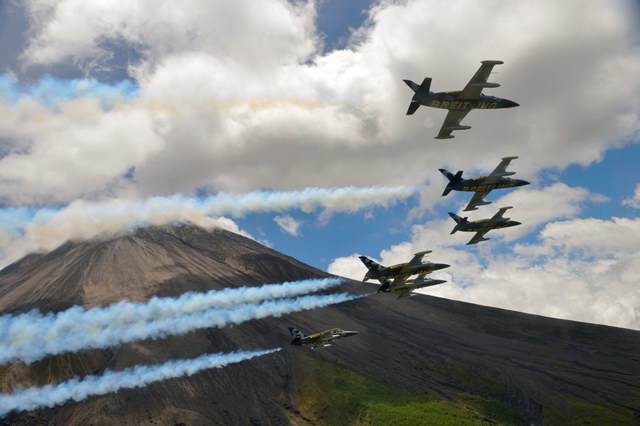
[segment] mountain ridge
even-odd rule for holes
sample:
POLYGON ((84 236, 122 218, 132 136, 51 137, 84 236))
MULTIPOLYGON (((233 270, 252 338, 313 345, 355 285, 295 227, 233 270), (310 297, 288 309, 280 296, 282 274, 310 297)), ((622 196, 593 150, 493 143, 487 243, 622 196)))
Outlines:
MULTIPOLYGON (((326 308, 259 320, 221 329, 205 329, 179 336, 133 342, 107 349, 53 356, 29 365, 15 363, 0 367, 0 390, 7 393, 17 385, 39 385, 111 369, 119 370, 139 364, 152 364, 174 359, 193 358, 204 353, 285 346, 279 353, 187 377, 158 382, 144 388, 125 390, 51 408, 12 414, 3 421, 18 424, 112 424, 115 418, 121 424, 265 424, 303 423, 295 408, 300 384, 308 375, 302 355, 347 369, 399 390, 416 394, 427 393, 443 400, 460 402, 463 394, 513 407, 525 424, 558 423, 570 412, 580 421, 593 406, 607 415, 621 416, 631 424, 640 420, 640 403, 633 393, 640 381, 640 331, 549 318, 422 295, 399 301, 385 294, 373 294, 375 286, 347 280, 339 290, 370 296, 326 308), (293 325, 307 333, 335 327, 359 331, 360 335, 338 342, 326 350, 308 351, 288 346, 287 327, 293 325)), ((153 296, 176 296, 186 291, 202 291, 331 276, 242 236, 221 230, 208 231, 191 225, 143 228, 110 239, 68 243, 45 255, 28 256, 0 271, 0 313, 19 312, 35 308, 54 312, 78 303, 88 308, 126 299, 143 301, 153 296)))

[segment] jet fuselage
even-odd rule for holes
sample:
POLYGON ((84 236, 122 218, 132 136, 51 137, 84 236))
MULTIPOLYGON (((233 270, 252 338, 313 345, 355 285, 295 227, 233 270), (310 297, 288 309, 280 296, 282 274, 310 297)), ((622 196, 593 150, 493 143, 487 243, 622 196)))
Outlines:
POLYGON ((353 336, 359 333, 355 331, 348 331, 336 329, 330 329, 325 332, 313 334, 313 335, 301 337, 296 337, 291 341, 291 345, 298 346, 314 346, 318 345, 322 343, 327 343, 338 339, 353 336), (325 333, 330 332, 327 334, 325 333))
POLYGON ((473 221, 468 222, 464 224, 458 224, 457 230, 465 232, 469 232, 488 231, 494 229, 498 229, 510 227, 520 225, 522 222, 513 221, 505 218, 497 220, 488 219, 484 219, 473 221))
POLYGON ((501 177, 497 181, 487 185, 483 183, 488 176, 481 176, 474 178, 461 180, 460 182, 448 185, 452 190, 468 192, 486 192, 497 189, 503 189, 517 187, 527 185, 530 183, 524 180, 505 177, 501 177))
POLYGON ((416 92, 413 99, 424 106, 457 111, 469 111, 475 109, 498 109, 516 107, 520 105, 510 100, 492 96, 482 95, 477 99, 459 99, 460 91, 447 91, 445 92, 432 92, 426 93, 416 92))
POLYGON ((430 279, 422 279, 420 282, 407 282, 395 285, 387 284, 389 285, 382 285, 378 291, 379 292, 387 292, 391 293, 398 292, 404 292, 411 291, 422 288, 436 285, 441 284, 446 282, 446 280, 430 279))
POLYGON ((437 270, 449 267, 451 265, 428 262, 416 265, 410 265, 408 262, 387 267, 380 267, 376 269, 369 269, 363 281, 370 279, 384 280, 417 274, 427 274, 437 270))

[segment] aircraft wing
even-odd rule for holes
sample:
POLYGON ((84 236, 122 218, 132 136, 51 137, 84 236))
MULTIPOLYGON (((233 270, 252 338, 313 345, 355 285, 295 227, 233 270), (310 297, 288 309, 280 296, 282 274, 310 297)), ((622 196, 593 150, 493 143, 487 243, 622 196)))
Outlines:
POLYGON ((484 88, 490 88, 499 87, 499 84, 495 83, 491 83, 487 81, 495 65, 503 64, 503 61, 489 60, 485 60, 477 71, 465 87, 458 96, 459 99, 478 99, 484 88))
POLYGON ((399 294, 397 298, 398 299, 407 298, 413 296, 412 291, 414 289, 409 289, 402 291, 398 292, 399 294))
POLYGON ((307 336, 308 338, 312 339, 317 338, 321 339, 332 335, 335 331, 340 330, 336 328, 331 329, 327 330, 317 333, 307 336))
POLYGON ((422 251, 415 253, 411 260, 410 260, 408 264, 410 265, 421 264, 422 260, 423 256, 432 252, 432 250, 424 250, 426 251, 422 251))
POLYGON ((498 181, 500 177, 513 175, 516 172, 507 172, 506 169, 512 160, 517 159, 517 156, 513 156, 509 157, 503 157, 499 165, 484 179, 483 184, 485 185, 492 184, 498 181))
POLYGON ((485 241, 489 239, 485 239, 484 236, 488 231, 489 230, 485 231, 478 231, 467 244, 468 245, 476 244, 482 241, 485 241))
POLYGON ((470 126, 462 126, 460 123, 469 112, 470 111, 460 111, 450 110, 446 116, 438 135, 434 138, 439 139, 449 139, 455 137, 451 135, 451 131, 458 130, 463 130, 470 129, 470 126))
POLYGON ((504 207, 499 209, 499 211, 490 219, 493 220, 497 220, 502 219, 504 214, 507 210, 512 208, 512 206, 507 206, 509 207, 504 207))
POLYGON ((477 210, 477 206, 489 204, 492 202, 484 201, 484 197, 490 193, 490 191, 484 191, 482 192, 475 192, 473 196, 468 204, 463 211, 470 211, 477 210))

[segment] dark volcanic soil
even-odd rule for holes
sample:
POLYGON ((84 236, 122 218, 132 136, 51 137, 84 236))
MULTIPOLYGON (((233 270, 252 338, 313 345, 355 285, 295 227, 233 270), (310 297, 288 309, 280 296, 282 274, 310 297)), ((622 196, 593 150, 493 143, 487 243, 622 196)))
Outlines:
MULTIPOLYGON (((160 363, 174 358, 192 358, 208 352, 284 347, 279 353, 182 378, 169 380, 138 389, 130 389, 53 408, 13 414, 1 421, 9 424, 287 424, 294 420, 296 390, 303 367, 300 349, 288 346, 287 326, 295 325, 307 333, 336 326, 361 332, 324 350, 303 350, 313 357, 337 364, 401 390, 425 392, 450 400, 460 391, 503 401, 515 408, 526 423, 552 423, 577 405, 600 408, 640 423, 640 332, 624 329, 552 319, 421 295, 400 301, 388 294, 375 294, 368 297, 324 309, 256 321, 223 329, 209 329, 159 340, 141 341, 113 348, 54 356, 28 366, 19 362, 0 368, 0 390, 7 392, 19 384, 29 386, 65 380, 76 375, 99 374, 107 368, 118 370, 138 364, 160 363)), ((146 228, 109 240, 65 244, 47 255, 32 255, 0 271, 0 311, 6 313, 32 309, 61 310, 77 303, 89 307, 123 300, 145 300, 154 295, 173 296, 188 290, 199 291, 319 277, 328 275, 234 233, 218 230, 211 232, 192 226, 146 228)), ((366 295, 376 290, 374 286, 349 281, 341 289, 366 295)))

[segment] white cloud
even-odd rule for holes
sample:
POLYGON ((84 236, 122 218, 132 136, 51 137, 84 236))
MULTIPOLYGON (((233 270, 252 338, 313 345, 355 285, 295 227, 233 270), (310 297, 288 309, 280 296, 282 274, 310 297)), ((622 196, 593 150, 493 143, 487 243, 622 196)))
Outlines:
POLYGON ((113 53, 104 45, 108 42, 115 43, 124 41, 139 49, 149 61, 153 61, 173 52, 186 51, 199 51, 211 53, 248 65, 264 64, 268 67, 273 65, 305 60, 315 49, 314 23, 315 13, 314 3, 292 3, 276 0, 239 0, 232 2, 221 0, 187 0, 177 3, 170 1, 143 0, 132 2, 125 0, 111 0, 107 2, 87 2, 80 0, 65 0, 53 3, 47 0, 33 0, 26 3, 27 12, 36 32, 23 56, 30 63, 48 64, 68 60, 83 61, 108 60, 113 53))
MULTIPOLYGON (((297 209, 307 212, 312 212, 322 208, 350 212, 375 205, 388 207, 395 199, 409 196, 416 190, 404 187, 394 188, 377 187, 361 188, 346 187, 329 189, 307 188, 301 191, 281 192, 269 192, 259 191, 243 194, 219 194, 201 198, 190 198, 179 195, 168 197, 153 197, 141 200, 133 198, 127 199, 118 198, 93 202, 77 200, 62 208, 25 209, 0 209, 0 267, 30 252, 51 250, 68 240, 83 240, 102 234, 109 235, 126 231, 139 226, 150 225, 163 225, 175 222, 189 222, 206 227, 219 226, 246 235, 234 222, 222 216, 240 217, 253 212, 280 212, 297 209)), ((290 233, 296 232, 301 224, 290 218, 282 217, 275 221, 290 233)))
MULTIPOLYGON (((440 221, 415 228, 410 241, 394 246, 380 254, 384 265, 405 261, 414 252, 428 248, 437 248, 432 255, 433 260, 452 264, 451 268, 434 273, 434 277, 448 280, 448 283, 423 291, 426 293, 447 298, 559 318, 631 328, 640 330, 640 293, 637 289, 637 278, 640 273, 640 258, 637 253, 640 236, 640 219, 611 218, 611 220, 577 219, 548 223, 538 235, 538 243, 514 246, 512 253, 498 252, 488 245, 476 251, 436 245, 440 221)), ((329 272, 359 280, 366 270, 355 255, 337 259, 329 266, 329 272)))
POLYGON ((327 269, 328 272, 332 274, 357 280, 361 280, 366 273, 367 269, 360 261, 358 258, 360 254, 354 254, 350 256, 334 259, 327 269))
POLYGON ((302 222, 295 219, 289 215, 282 215, 274 217, 274 220, 279 227, 285 232, 293 236, 299 236, 299 229, 302 224, 302 222))
POLYGON ((622 204, 629 207, 636 208, 640 209, 640 184, 637 184, 633 195, 627 199, 623 200, 622 204))
POLYGON ((635 42, 637 34, 624 2, 597 2, 585 9, 580 1, 545 1, 476 3, 472 1, 442 4, 426 0, 398 4, 384 1, 373 8, 368 25, 360 30, 349 49, 322 54, 314 26, 315 4, 276 0, 227 2, 189 1, 91 2, 64 0, 56 3, 36 0, 25 3, 33 28, 24 61, 46 65, 70 61, 87 65, 102 61, 107 66, 113 51, 123 47, 136 50, 140 58, 129 70, 141 89, 139 99, 105 112, 74 101, 56 113, 26 102, 16 106, 0 105, 0 137, 19 147, 0 161, 0 195, 13 203, 53 201, 66 202, 77 197, 132 192, 140 196, 190 193, 203 186, 213 190, 244 191, 260 188, 294 189, 304 186, 329 186, 416 183, 428 180, 429 196, 436 195, 442 179, 436 169, 447 165, 470 171, 491 169, 502 155, 520 155, 518 173, 530 179, 542 168, 597 161, 604 150, 638 134, 640 106, 631 94, 640 91, 640 56, 635 42), (447 142, 432 140, 445 112, 422 107, 412 118, 404 115, 411 93, 400 80, 433 77, 433 90, 462 88, 485 57, 505 60, 494 79, 504 86, 490 93, 518 101, 522 106, 511 110, 471 113, 465 120, 475 128, 447 142), (134 181, 121 177, 134 166, 134 181), (424 128, 427 121, 435 122, 434 128, 424 128))
POLYGON ((587 189, 579 187, 571 187, 559 182, 552 185, 539 189, 527 187, 517 189, 500 198, 491 205, 495 208, 509 206, 515 207, 504 214, 522 223, 504 235, 507 241, 516 239, 528 234, 541 224, 557 218, 571 218, 580 213, 584 202, 602 202, 608 199, 598 194, 591 194, 587 189))

